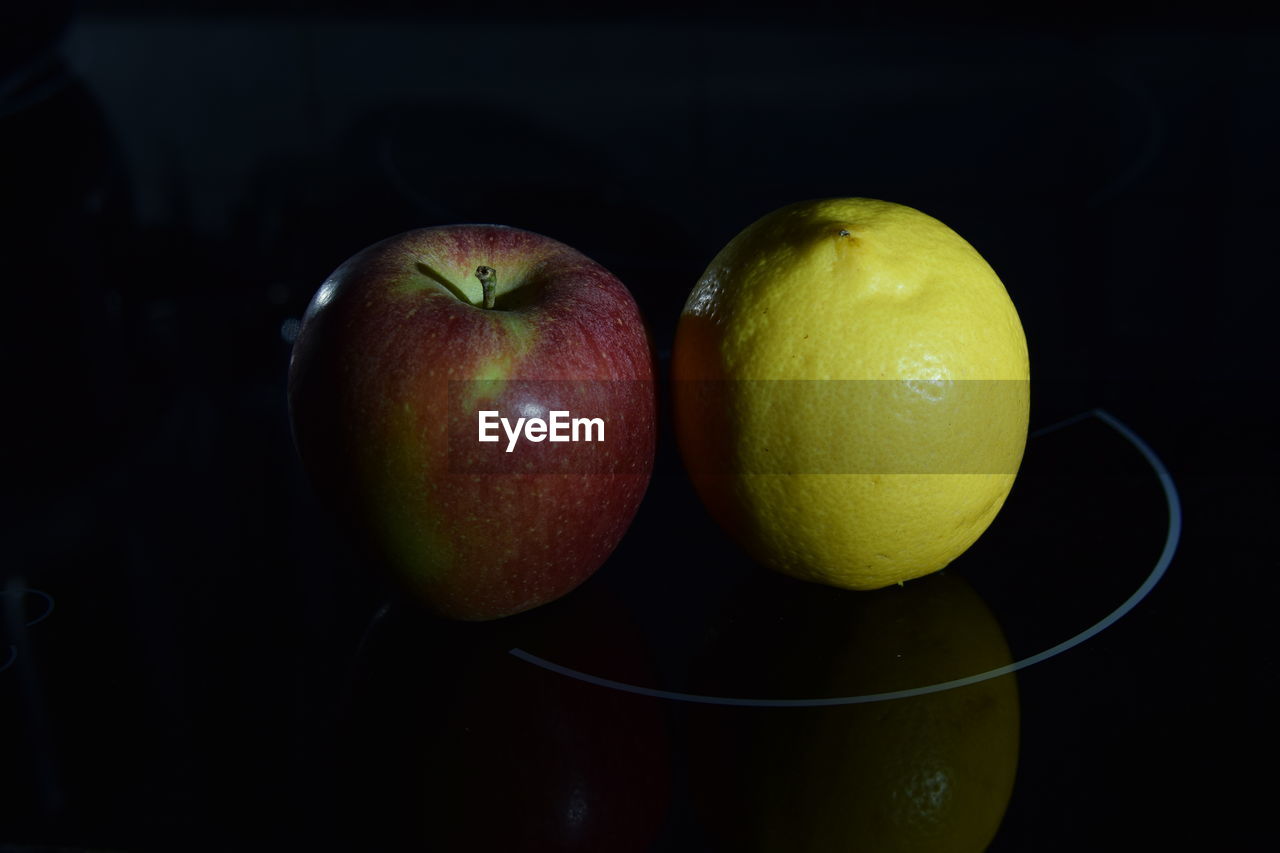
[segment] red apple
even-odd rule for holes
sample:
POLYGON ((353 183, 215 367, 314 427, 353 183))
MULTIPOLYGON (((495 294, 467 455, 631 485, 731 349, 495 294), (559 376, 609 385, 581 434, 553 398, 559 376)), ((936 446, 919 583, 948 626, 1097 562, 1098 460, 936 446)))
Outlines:
POLYGON ((343 263, 319 288, 304 315, 290 365, 289 402, 295 442, 314 487, 371 549, 374 556, 440 616, 473 621, 501 618, 553 600, 574 589, 606 560, 631 523, 652 473, 656 428, 654 358, 638 308, 623 283, 601 266, 563 243, 526 231, 497 225, 457 225, 413 230, 372 245, 343 263))

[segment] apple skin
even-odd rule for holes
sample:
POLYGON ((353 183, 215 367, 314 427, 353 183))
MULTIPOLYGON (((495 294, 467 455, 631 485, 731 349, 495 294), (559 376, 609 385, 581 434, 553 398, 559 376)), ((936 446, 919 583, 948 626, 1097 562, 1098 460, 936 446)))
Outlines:
POLYGON ((646 328, 630 291, 606 269, 558 240, 500 225, 453 225, 413 230, 374 244, 343 263, 318 289, 302 320, 290 364, 288 394, 294 441, 314 488, 386 569, 440 616, 469 622, 501 618, 556 600, 579 585, 602 565, 627 530, 650 481, 656 441, 655 361, 646 328), (495 444, 477 441, 477 414, 480 409, 497 410, 506 418, 564 410, 605 421, 605 442, 590 443, 519 442, 510 453, 504 433, 495 444), (485 309, 476 272, 481 265, 497 271, 497 304, 485 309))

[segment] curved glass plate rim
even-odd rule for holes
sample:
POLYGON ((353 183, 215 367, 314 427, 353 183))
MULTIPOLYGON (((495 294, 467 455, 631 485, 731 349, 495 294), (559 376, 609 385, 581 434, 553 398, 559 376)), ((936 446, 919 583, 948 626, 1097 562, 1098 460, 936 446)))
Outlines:
MULTIPOLYGON (((14 582, 0 590, 0 599, 6 599, 6 607, 16 606, 15 602, 29 595, 34 596, 42 600, 45 606, 45 611, 33 618, 26 620, 14 620, 15 625, 21 624, 22 629, 29 628, 42 622, 52 614, 55 604, 53 596, 41 590, 23 586, 20 582, 14 582)), ((6 657, 0 664, 0 673, 4 672, 16 662, 18 655, 18 644, 9 644, 7 648, 6 657)), ((14 614, 7 612, 6 617, 12 619, 14 614)))
POLYGON ((1102 619, 1075 635, 1045 650, 1005 666, 961 678, 905 690, 856 696, 807 699, 756 699, 710 696, 647 688, 596 676, 556 664, 518 648, 511 648, 508 653, 529 663, 559 674, 600 686, 650 697, 692 703, 771 708, 837 706, 914 697, 970 685, 1009 674, 1052 658, 1081 644, 1105 630, 1136 607, 1162 579, 1177 550, 1182 528, 1181 504, 1176 486, 1168 470, 1148 444, 1131 429, 1105 410, 1094 408, 1036 431, 1030 435, 1035 438, 1078 423, 1090 417, 1097 418, 1117 432, 1138 450, 1157 475, 1166 500, 1168 515, 1168 526, 1164 545, 1152 571, 1127 599, 1102 619))

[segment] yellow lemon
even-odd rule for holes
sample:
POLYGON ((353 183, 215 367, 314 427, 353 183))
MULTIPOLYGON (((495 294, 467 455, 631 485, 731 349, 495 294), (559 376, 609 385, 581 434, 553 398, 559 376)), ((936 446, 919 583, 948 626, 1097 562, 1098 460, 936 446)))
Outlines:
POLYGON ((769 213, 736 236, 711 262, 687 300, 678 326, 673 356, 674 415, 681 452, 699 495, 713 516, 755 559, 785 574, 849 589, 875 589, 937 571, 965 551, 991 523, 1012 487, 1025 447, 1029 408, 1029 363, 1025 337, 1016 311, 1000 279, 973 247, 943 223, 910 207, 872 199, 848 198, 800 202, 769 213))

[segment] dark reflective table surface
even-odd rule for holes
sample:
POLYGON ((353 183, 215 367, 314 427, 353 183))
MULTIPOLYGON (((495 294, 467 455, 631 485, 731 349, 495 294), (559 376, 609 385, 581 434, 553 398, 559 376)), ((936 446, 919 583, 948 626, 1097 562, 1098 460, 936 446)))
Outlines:
POLYGON ((1264 850, 1275 844, 1257 771, 1275 760, 1274 519, 1277 508, 1273 266, 1278 29, 1264 18, 1100 19, 1093 27, 1019 19, 961 24, 937 5, 836 19, 631 8, 613 18, 566 5, 547 15, 427 16, 400 4, 171 9, 89 2, 18 20, 4 46, 0 115, 7 391, 0 618, 0 850, 536 849, 541 850, 1121 849, 1180 841, 1203 849, 1264 850), (1013 493, 989 530, 943 573, 866 595, 792 582, 753 565, 712 523, 688 484, 665 419, 654 478, 629 534, 594 578, 554 605, 491 624, 443 623, 386 585, 313 496, 294 454, 284 392, 290 345, 310 294, 336 265, 369 242, 415 226, 489 220, 546 232, 611 268, 637 296, 665 370, 682 302, 707 261, 740 228, 782 203, 822 195, 871 195, 914 205, 953 225, 994 265, 1018 307, 1032 352, 1032 434, 1013 493))

